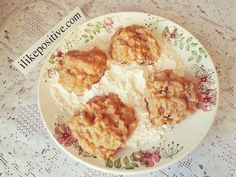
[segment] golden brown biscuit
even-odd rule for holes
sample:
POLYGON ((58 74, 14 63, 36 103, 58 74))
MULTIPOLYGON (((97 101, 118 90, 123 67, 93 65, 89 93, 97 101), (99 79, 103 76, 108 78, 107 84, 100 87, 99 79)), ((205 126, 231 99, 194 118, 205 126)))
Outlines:
POLYGON ((72 130, 73 136, 77 138, 79 143, 85 151, 92 154, 97 156, 101 159, 105 159, 112 158, 119 149, 125 147, 126 142, 128 138, 133 132, 137 125, 137 120, 133 108, 126 105, 122 102, 116 94, 111 93, 105 96, 96 96, 91 99, 80 109, 74 115, 71 120, 70 127, 72 130))
POLYGON ((110 53, 112 58, 122 63, 126 63, 135 61, 139 63, 140 64, 150 64, 154 63, 158 58, 159 60, 160 52, 160 47, 158 43, 149 30, 142 26, 138 25, 133 25, 123 28, 118 29, 112 38, 112 42, 110 48, 110 53))
POLYGON ((59 73, 59 82, 63 87, 69 91, 72 91, 79 95, 82 95, 84 91, 91 88, 93 84, 99 81, 104 74, 106 67, 107 56, 104 52, 97 48, 93 48, 92 50, 88 51, 81 51, 75 50, 69 51, 59 60, 57 68, 57 72, 59 73))
POLYGON ((151 93, 151 97, 148 99, 147 103, 148 110, 150 115, 150 119, 154 125, 158 127, 166 124, 172 126, 179 122, 195 111, 199 96, 197 87, 194 84, 194 83, 184 77, 177 76, 170 70, 167 70, 151 75, 150 76, 147 83, 148 88, 151 93))

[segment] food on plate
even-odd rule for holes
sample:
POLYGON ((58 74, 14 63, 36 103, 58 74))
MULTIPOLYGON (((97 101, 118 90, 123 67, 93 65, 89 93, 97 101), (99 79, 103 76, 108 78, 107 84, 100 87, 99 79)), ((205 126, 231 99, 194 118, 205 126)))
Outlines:
MULTIPOLYGON (((161 42, 161 48, 158 42, 147 28, 139 25, 133 25, 118 29, 111 39, 111 45, 105 40, 107 45, 110 45, 109 52, 112 60, 108 60, 106 53, 95 47, 92 50, 86 51, 73 50, 66 53, 60 58, 56 67, 57 77, 52 77, 52 92, 55 98, 70 115, 71 119, 69 124, 73 137, 77 139, 78 145, 87 152, 101 159, 106 160, 110 158, 114 158, 118 150, 127 146, 136 148, 149 147, 161 140, 161 137, 175 125, 184 119, 195 111, 199 96, 198 88, 192 81, 182 76, 184 72, 184 66, 178 56, 165 41, 161 42), (172 68, 176 73, 169 69, 172 68)), ((102 46, 97 43, 96 46, 102 46)))
POLYGON ((159 127, 165 124, 171 126, 176 124, 185 118, 189 115, 196 111, 196 107, 199 97, 199 93, 196 85, 191 81, 184 77, 177 76, 172 70, 163 70, 165 71, 158 72, 150 75, 147 82, 147 86, 151 94, 147 101, 147 107, 149 112, 150 120, 154 126, 159 127))
POLYGON ((132 25, 130 26, 118 29, 112 38, 111 46, 110 47, 110 51, 111 57, 115 60, 120 62, 121 63, 127 63, 135 61, 140 64, 152 64, 157 60, 159 59, 160 53, 160 46, 156 40, 148 29, 142 26, 138 25, 132 25))
POLYGON ((79 143, 84 150, 96 156, 101 159, 105 159, 112 158, 119 149, 125 147, 127 139, 128 139, 135 129, 137 125, 137 120, 133 108, 126 105, 119 99, 118 95, 111 93, 107 94, 109 95, 97 96, 92 98, 84 105, 79 108, 72 118, 70 122, 70 128, 72 129, 72 133, 75 138, 77 138, 79 143))
POLYGON ((107 57, 105 53, 99 49, 97 48, 93 48, 92 50, 86 51, 72 50, 67 52, 59 61, 57 67, 57 71, 59 75, 59 83, 67 90, 71 92, 73 92, 79 95, 82 95, 84 91, 90 89, 94 83, 98 82, 104 74, 106 67, 107 57))

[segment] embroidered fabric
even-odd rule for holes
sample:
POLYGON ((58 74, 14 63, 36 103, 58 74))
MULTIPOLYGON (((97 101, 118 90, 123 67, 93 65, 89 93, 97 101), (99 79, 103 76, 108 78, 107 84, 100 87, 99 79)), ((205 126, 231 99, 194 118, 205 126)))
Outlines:
POLYGON ((37 104, 37 82, 42 62, 29 74, 25 77, 10 64, 38 39, 56 24, 78 4, 88 19, 108 13, 123 11, 135 11, 151 13, 167 18, 179 24, 195 35, 204 45, 213 59, 218 73, 221 91, 219 109, 213 126, 204 140, 192 153, 177 163, 160 171, 147 174, 146 176, 183 177, 235 176, 236 172, 236 119, 235 115, 236 111, 236 97, 235 93, 236 79, 236 49, 236 40, 235 36, 236 32, 236 22, 234 18, 236 15, 236 1, 232 0, 201 0, 197 1, 177 0, 137 0, 129 1, 119 0, 69 1, 47 0, 32 1, 28 0, 19 0, 15 1, 7 0, 0 0, 0 54, 1 58, 0 67, 0 113, 0 176, 58 176, 56 177, 65 176, 82 176, 86 177, 91 176, 114 176, 109 174, 103 173, 84 166, 66 155, 53 141, 49 136, 40 118, 39 110, 37 104))

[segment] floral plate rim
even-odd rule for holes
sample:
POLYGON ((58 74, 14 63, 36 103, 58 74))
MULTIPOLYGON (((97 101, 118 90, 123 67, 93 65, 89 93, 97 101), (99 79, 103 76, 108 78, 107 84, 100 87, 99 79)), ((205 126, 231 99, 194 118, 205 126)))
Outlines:
MULTIPOLYGON (((163 164, 160 166, 155 166, 151 168, 132 170, 123 170, 111 168, 103 167, 103 168, 87 162, 77 157, 71 153, 63 146, 58 142, 52 132, 50 131, 42 112, 40 104, 40 83, 42 79, 44 73, 43 71, 47 61, 49 60, 49 57, 47 57, 41 70, 38 85, 38 103, 40 111, 40 115, 44 125, 50 135, 50 136, 63 151, 71 157, 77 161, 90 167, 94 169, 102 171, 108 173, 117 174, 128 175, 139 174, 143 174, 151 172, 165 168, 177 162, 182 159, 193 151, 202 141, 209 131, 215 119, 217 113, 219 100, 219 82, 217 74, 215 67, 214 68, 214 70, 216 77, 215 79, 217 87, 217 91, 215 108, 214 117, 207 130, 201 137, 197 143, 196 142, 194 146, 191 146, 191 148, 185 149, 184 153, 183 153, 176 158, 173 159, 167 163, 163 164)), ((123 14, 128 14, 133 15, 137 14, 142 15, 152 15, 158 18, 160 18, 170 22, 176 26, 176 27, 181 29, 185 32, 189 33, 194 39, 194 40, 202 46, 208 56, 208 59, 211 63, 214 67, 214 62, 212 60, 211 56, 210 56, 205 48, 199 40, 191 33, 184 28, 173 21, 162 17, 158 15, 146 13, 136 12, 116 12, 118 13, 113 13, 100 16, 90 19, 84 23, 75 28, 72 32, 84 24, 102 18, 109 16, 119 16, 123 14)), ((49 56, 51 56, 55 50, 62 40, 68 37, 71 33, 71 32, 70 32, 62 39, 56 44, 49 56)))

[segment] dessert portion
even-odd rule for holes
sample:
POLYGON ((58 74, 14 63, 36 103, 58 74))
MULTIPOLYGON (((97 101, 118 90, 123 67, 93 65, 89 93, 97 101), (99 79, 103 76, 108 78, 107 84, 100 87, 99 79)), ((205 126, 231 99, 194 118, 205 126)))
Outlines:
POLYGON ((110 59, 105 55, 107 54, 96 47, 88 51, 71 50, 64 54, 59 60, 56 66, 57 74, 53 83, 52 92, 56 99, 70 115, 69 127, 72 131, 73 137, 77 139, 78 144, 87 152, 96 156, 100 159, 105 160, 114 157, 118 150, 127 146, 138 148, 146 146, 150 147, 159 142, 164 133, 191 114, 196 111, 199 94, 197 86, 190 80, 178 75, 184 75, 184 65, 179 57, 171 47, 171 44, 167 44, 159 38, 161 42, 161 49, 158 42, 147 28, 139 25, 133 25, 118 29, 111 39, 111 46, 106 39, 107 49, 109 46, 110 59))
POLYGON ((58 62, 57 68, 56 68, 59 75, 59 82, 64 88, 70 92, 74 92, 78 95, 82 95, 84 91, 85 91, 91 88, 94 83, 99 82, 99 81, 104 74, 106 69, 107 56, 104 52, 97 48, 93 48, 92 50, 86 51, 72 50, 67 52, 58 62))
POLYGON ((160 53, 160 46, 156 40, 148 29, 142 26, 138 25, 132 25, 130 26, 118 29, 112 38, 112 40, 110 48, 110 53, 112 58, 117 61, 121 63, 127 63, 136 61, 137 63, 146 65, 148 64, 152 64, 157 60, 159 59, 160 53))
POLYGON ((137 125, 137 119, 134 112, 133 108, 126 105, 122 102, 116 94, 110 93, 108 95, 102 96, 96 96, 89 100, 86 104, 81 106, 77 111, 72 118, 70 122, 70 127, 72 131, 73 136, 78 139, 78 142, 84 150, 96 156, 101 159, 106 159, 114 157, 115 153, 121 148, 125 147, 127 139, 128 139, 135 129, 137 125))
POLYGON ((149 112, 150 120, 154 126, 159 127, 165 124, 171 126, 173 126, 182 120, 186 118, 186 116, 191 114, 196 111, 196 108, 199 96, 197 86, 191 81, 184 77, 177 76, 172 70, 163 70, 165 71, 155 73, 150 75, 147 82, 147 87, 151 94, 147 101, 147 107, 149 112))

